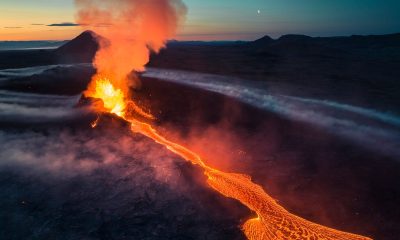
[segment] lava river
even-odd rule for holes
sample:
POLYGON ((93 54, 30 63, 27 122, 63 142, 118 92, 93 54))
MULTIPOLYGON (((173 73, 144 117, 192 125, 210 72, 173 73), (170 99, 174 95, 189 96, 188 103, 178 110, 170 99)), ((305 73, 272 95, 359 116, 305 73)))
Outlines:
POLYGON ((366 240, 370 238, 329 228, 309 221, 292 214, 286 210, 264 191, 262 187, 252 182, 250 177, 243 174, 223 172, 208 166, 199 155, 186 148, 163 137, 150 124, 140 121, 131 113, 135 113, 147 118, 153 117, 141 110, 134 103, 127 101, 122 91, 116 88, 106 79, 97 79, 95 88, 86 92, 85 95, 89 97, 99 98, 103 100, 105 111, 115 114, 130 123, 132 133, 137 133, 142 134, 154 140, 182 158, 203 169, 205 175, 208 177, 207 182, 213 189, 223 195, 237 200, 257 214, 257 217, 248 220, 243 224, 242 229, 248 239, 282 239, 343 240, 366 240))

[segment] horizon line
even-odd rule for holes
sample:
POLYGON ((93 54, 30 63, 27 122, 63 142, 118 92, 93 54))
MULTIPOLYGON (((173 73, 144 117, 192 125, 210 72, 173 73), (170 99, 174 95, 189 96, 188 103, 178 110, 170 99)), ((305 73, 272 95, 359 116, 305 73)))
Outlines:
MULTIPOLYGON (((261 33, 230 33, 216 34, 212 33, 196 34, 188 34, 178 35, 178 39, 175 38, 167 40, 167 42, 238 42, 236 41, 247 42, 255 41, 268 36, 269 37, 274 40, 277 40, 282 37, 291 35, 304 36, 315 38, 328 38, 341 37, 364 36, 378 36, 393 35, 400 34, 400 30, 395 32, 393 32, 378 34, 374 33, 362 34, 350 34, 336 35, 332 34, 324 35, 319 35, 296 33, 290 33, 282 34, 277 37, 270 37, 275 34, 271 33, 262 35, 261 33), (179 40, 179 36, 210 36, 233 35, 250 35, 252 34, 256 34, 261 36, 252 40, 246 39, 221 39, 217 40, 213 39, 203 39, 183 40, 179 40)), ((70 39, 54 39, 32 40, 0 40, 0 42, 57 42, 70 41, 81 35, 83 33, 90 30, 86 30, 81 32, 81 33, 70 39)))

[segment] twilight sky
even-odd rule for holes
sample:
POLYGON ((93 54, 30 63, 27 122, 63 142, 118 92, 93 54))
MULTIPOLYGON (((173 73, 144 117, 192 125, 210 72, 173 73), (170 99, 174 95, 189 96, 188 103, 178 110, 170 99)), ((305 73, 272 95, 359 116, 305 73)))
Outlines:
MULTIPOLYGON (((380 34, 400 32, 400 0, 246 0, 183 0, 188 7, 189 11, 186 23, 177 38, 181 40, 253 40, 267 34, 273 37, 278 37, 284 34, 292 33, 305 34, 313 36, 326 36, 360 34, 380 34)), ((78 26, 62 26, 74 24, 60 24, 62 23, 74 23, 74 7, 73 0, 0 0, 0 40, 59 40, 70 39, 79 34, 83 29, 78 26)))

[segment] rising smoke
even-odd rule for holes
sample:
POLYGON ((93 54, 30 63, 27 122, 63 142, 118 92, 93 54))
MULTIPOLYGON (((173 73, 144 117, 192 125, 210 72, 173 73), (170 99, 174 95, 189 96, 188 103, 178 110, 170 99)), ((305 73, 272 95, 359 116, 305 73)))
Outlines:
POLYGON ((77 8, 77 22, 86 28, 92 30, 101 36, 99 39, 100 44, 100 48, 95 57, 94 64, 97 70, 97 75, 93 78, 104 77, 111 79, 113 85, 124 90, 127 94, 127 88, 138 86, 138 81, 136 77, 132 75, 132 71, 143 71, 145 66, 149 60, 150 51, 157 52, 166 45, 166 41, 174 37, 180 24, 184 19, 187 11, 186 7, 181 0, 75 0, 77 8))

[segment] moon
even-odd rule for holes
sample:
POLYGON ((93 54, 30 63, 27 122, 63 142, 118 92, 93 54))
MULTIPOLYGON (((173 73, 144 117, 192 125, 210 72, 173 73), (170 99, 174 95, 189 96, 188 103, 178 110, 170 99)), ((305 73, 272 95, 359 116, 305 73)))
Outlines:
POLYGON ((259 8, 257 11, 257 14, 260 14, 261 12, 261 10, 259 8))

